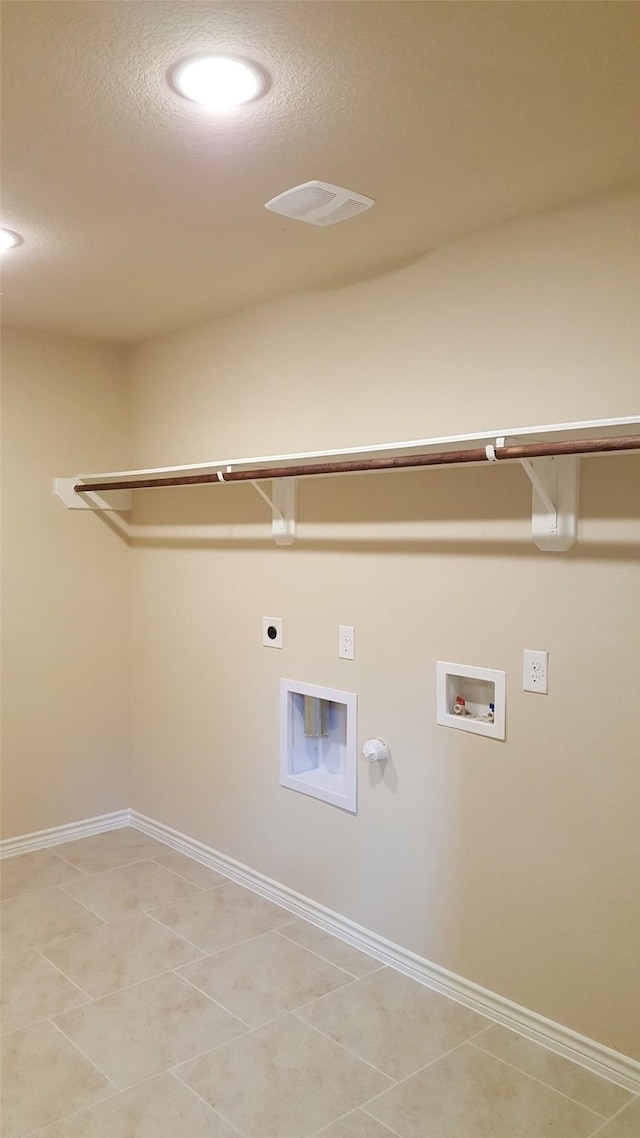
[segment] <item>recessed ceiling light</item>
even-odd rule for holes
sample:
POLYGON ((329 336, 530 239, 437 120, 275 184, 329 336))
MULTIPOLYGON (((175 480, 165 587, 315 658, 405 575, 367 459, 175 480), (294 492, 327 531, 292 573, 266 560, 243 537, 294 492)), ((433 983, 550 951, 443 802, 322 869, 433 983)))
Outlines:
POLYGON ((0 252, 4 252, 23 243, 23 239, 20 235, 10 230, 0 226, 0 252))
POLYGON ((213 111, 224 111, 257 98, 265 91, 267 83, 265 74, 253 63, 234 56, 208 55, 183 60, 174 67, 170 75, 171 84, 179 94, 213 111))

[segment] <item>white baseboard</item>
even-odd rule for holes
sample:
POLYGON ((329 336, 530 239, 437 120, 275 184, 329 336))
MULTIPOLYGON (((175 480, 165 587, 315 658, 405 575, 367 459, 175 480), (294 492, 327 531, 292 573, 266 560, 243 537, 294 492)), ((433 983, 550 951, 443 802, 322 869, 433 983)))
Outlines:
POLYGON ((165 825, 131 810, 131 825, 228 877, 412 978, 563 1056, 635 1093, 640 1093, 640 1063, 539 1015, 436 965, 231 858, 165 825))
POLYGON ((0 859, 37 850, 132 824, 130 810, 126 809, 60 826, 35 832, 22 836, 0 841, 0 859))
POLYGON ((239 862, 168 826, 145 816, 134 810, 122 810, 115 813, 9 840, 0 843, 0 857, 21 853, 129 825, 215 870, 370 955, 400 972, 511 1029, 531 1040, 636 1094, 640 1094, 640 1063, 440 967, 239 862))

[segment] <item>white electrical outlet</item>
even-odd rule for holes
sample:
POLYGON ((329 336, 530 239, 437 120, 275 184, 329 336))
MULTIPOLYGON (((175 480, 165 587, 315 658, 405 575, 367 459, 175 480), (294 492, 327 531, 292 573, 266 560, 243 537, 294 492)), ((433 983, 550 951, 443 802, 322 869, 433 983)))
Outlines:
POLYGON ((548 694, 548 651, 525 650, 523 660, 523 690, 543 694, 548 694))
POLYGON ((354 626, 339 626, 339 649, 338 654, 341 659, 353 660, 355 655, 354 636, 354 626))
POLYGON ((263 628, 262 645, 268 647, 282 649, 283 645, 283 622, 282 618, 272 617, 263 617, 263 628))

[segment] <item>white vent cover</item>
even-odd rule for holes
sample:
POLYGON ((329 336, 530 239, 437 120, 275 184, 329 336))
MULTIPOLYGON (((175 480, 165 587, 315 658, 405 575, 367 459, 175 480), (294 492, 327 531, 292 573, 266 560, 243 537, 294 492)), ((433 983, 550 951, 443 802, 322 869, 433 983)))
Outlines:
POLYGON ((265 208, 271 211, 293 219, 320 226, 329 226, 348 219, 376 204, 374 200, 346 189, 316 180, 313 180, 283 192, 266 203, 265 208))

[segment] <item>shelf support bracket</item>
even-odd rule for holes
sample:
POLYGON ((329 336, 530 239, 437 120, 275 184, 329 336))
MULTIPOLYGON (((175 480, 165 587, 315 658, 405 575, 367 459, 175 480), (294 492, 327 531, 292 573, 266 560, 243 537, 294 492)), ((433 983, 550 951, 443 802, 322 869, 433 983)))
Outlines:
POLYGON ((292 545, 296 535, 297 478, 274 478, 271 482, 271 497, 263 490, 259 483, 254 481, 250 483, 255 490, 272 509, 272 536, 277 545, 292 545))
MULTIPOLYGON (((532 540, 540 550, 562 552, 572 547, 577 542, 577 530, 580 457, 570 456, 546 457, 518 460, 532 485, 532 540)), ((496 438, 496 448, 517 444, 517 439, 505 436, 496 438)))
POLYGON ((580 459, 576 456, 562 456, 521 460, 521 465, 532 484, 532 539, 540 550, 562 552, 572 547, 577 542, 577 529, 580 459))

